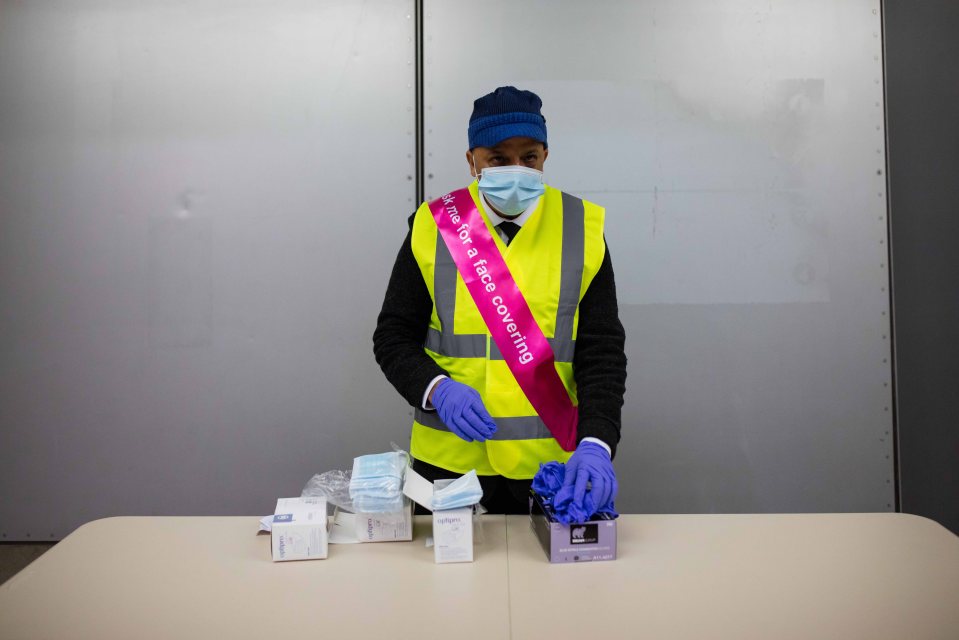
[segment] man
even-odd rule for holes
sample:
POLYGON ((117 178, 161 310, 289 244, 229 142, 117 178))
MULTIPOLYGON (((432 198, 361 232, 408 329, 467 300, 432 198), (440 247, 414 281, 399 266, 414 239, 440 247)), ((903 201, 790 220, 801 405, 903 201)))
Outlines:
POLYGON ((433 202, 422 204, 410 219, 410 230, 397 257, 373 338, 375 357, 390 382, 415 409, 411 440, 413 468, 430 480, 459 476, 475 468, 483 485, 483 505, 493 513, 527 513, 530 483, 542 462, 566 462, 566 482, 576 505, 612 506, 617 487, 611 459, 619 439, 626 370, 623 327, 619 320, 613 272, 603 233, 604 209, 544 185, 542 172, 549 153, 541 100, 532 92, 502 87, 476 100, 469 125, 466 158, 474 183, 433 202))

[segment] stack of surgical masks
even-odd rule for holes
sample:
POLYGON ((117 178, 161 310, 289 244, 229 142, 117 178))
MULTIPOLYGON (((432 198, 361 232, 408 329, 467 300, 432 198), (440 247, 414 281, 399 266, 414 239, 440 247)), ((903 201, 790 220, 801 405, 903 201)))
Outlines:
POLYGON ((366 455, 355 458, 353 466, 349 489, 354 508, 357 512, 370 513, 381 513, 396 512, 403 509, 403 500, 402 485, 408 457, 402 452, 390 452, 386 453, 366 455))

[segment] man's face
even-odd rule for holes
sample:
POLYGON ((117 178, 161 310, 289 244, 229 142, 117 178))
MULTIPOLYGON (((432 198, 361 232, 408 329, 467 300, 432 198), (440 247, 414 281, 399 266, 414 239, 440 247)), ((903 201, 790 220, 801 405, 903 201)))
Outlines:
POLYGON ((548 150, 541 142, 525 137, 513 137, 502 141, 493 147, 478 147, 466 152, 466 159, 470 166, 470 173, 474 177, 486 167, 494 167, 516 165, 523 166, 543 171, 544 163, 548 155, 548 150))

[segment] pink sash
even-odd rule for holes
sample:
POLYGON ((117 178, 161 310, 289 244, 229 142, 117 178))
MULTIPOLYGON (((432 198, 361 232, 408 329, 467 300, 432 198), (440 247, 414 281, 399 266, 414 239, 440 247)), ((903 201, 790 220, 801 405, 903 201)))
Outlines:
POLYGON ((429 203, 431 213, 458 269, 495 342, 523 392, 561 447, 567 451, 575 450, 579 410, 573 404, 554 366, 554 354, 510 272, 468 189, 464 187, 429 203))

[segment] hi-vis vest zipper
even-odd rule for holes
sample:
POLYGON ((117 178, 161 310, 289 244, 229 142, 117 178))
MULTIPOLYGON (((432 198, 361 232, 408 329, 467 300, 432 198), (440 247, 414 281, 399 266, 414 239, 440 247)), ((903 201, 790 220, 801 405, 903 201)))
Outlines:
MULTIPOLYGON (((562 450, 527 399, 503 359, 465 285, 439 232, 427 203, 420 205, 412 227, 412 250, 434 303, 424 349, 453 379, 476 389, 498 427, 493 439, 483 442, 466 442, 450 431, 436 413, 415 409, 411 440, 411 455, 416 459, 463 474, 475 468, 480 475, 500 475, 516 479, 531 479, 545 461, 567 461, 571 454, 562 450)), ((604 208, 547 186, 538 206, 508 247, 503 243, 481 206, 475 180, 468 189, 544 335, 553 348, 556 369, 574 404, 578 404, 572 364, 578 325, 579 303, 604 260, 604 208)))

